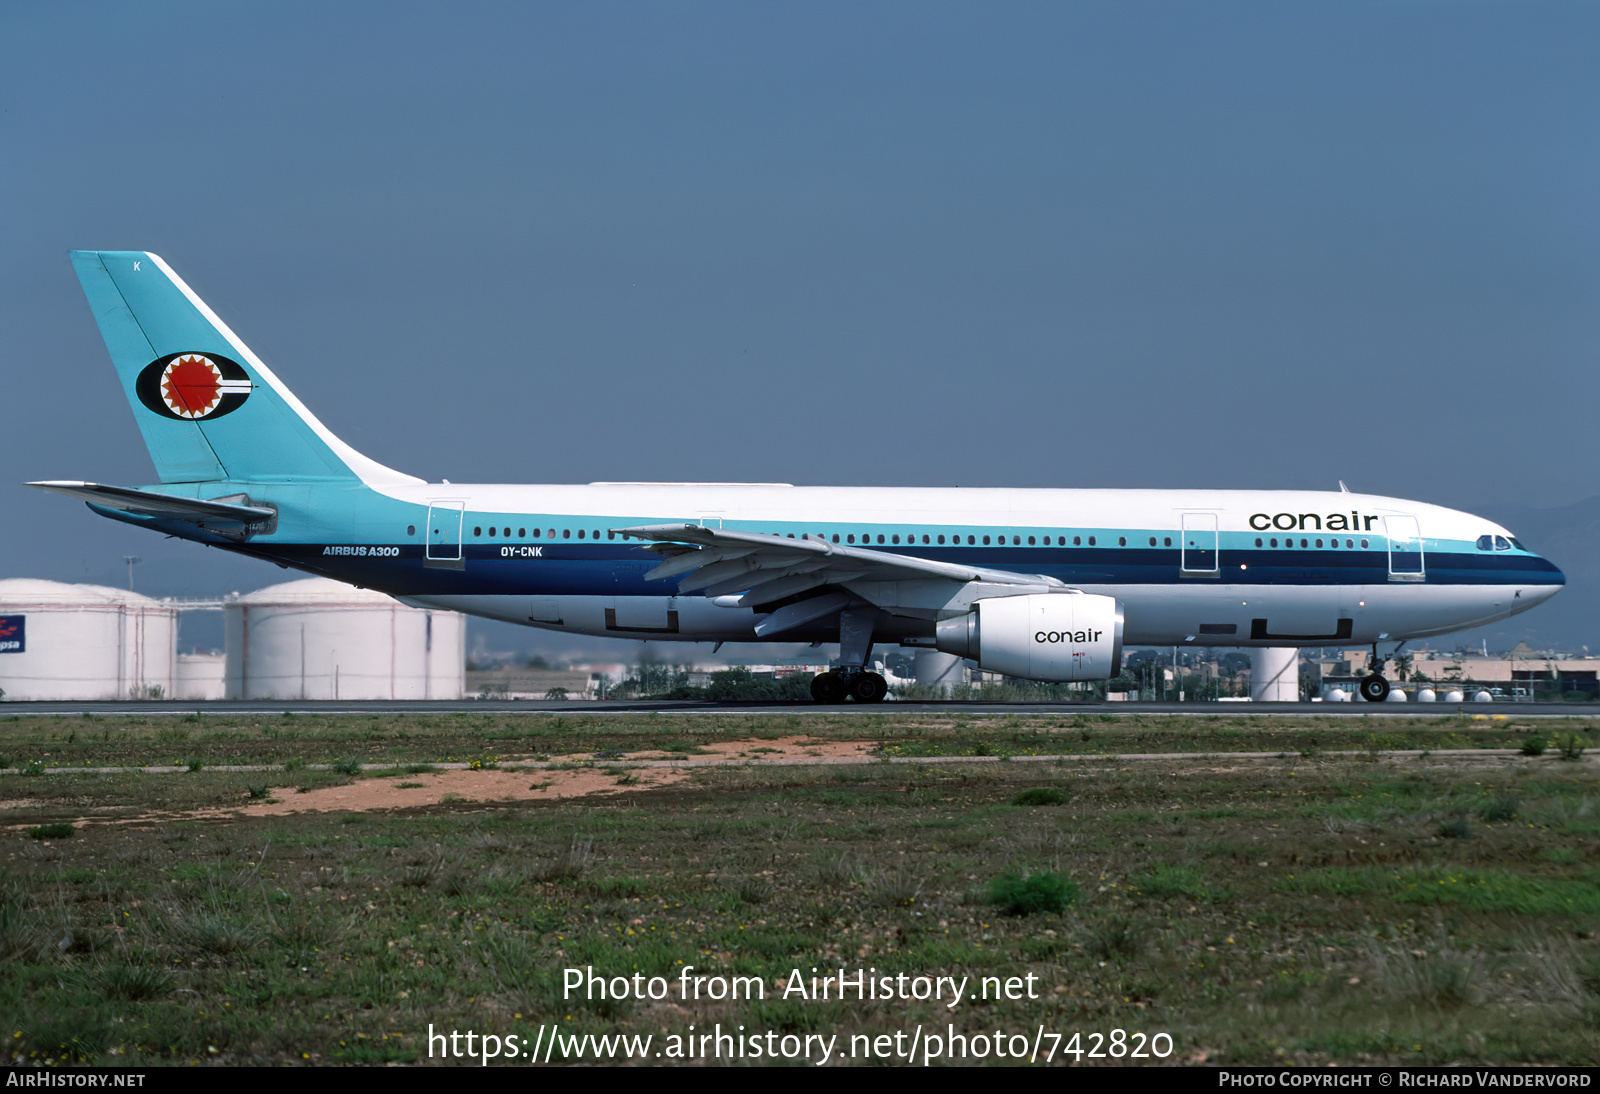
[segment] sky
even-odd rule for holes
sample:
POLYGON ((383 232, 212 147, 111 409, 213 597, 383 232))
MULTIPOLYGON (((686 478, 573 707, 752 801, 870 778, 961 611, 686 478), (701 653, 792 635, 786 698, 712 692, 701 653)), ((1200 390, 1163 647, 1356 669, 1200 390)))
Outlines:
POLYGON ((43 478, 145 484, 154 474, 65 254, 70 248, 150 250, 163 256, 334 432, 378 461, 435 481, 743 480, 865 485, 1351 488, 1467 509, 1557 505, 1596 495, 1592 438, 1600 341, 1600 5, 1562 2, 854 3, 312 4, 57 3, 0 5, 0 498, 0 575, 124 584, 130 554, 141 591, 212 596, 287 578, 279 569, 103 521, 79 504, 15 484, 43 478))

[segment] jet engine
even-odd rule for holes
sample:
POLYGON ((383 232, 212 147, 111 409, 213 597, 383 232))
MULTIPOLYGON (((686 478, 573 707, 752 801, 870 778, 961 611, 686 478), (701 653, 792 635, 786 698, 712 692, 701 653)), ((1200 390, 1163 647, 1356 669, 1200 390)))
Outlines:
POLYGON ((936 624, 935 648, 977 661, 982 669, 1031 680, 1062 682, 1112 679, 1122 671, 1123 605, 1111 596, 1077 593, 1055 593, 986 598, 974 602, 972 612, 936 624))

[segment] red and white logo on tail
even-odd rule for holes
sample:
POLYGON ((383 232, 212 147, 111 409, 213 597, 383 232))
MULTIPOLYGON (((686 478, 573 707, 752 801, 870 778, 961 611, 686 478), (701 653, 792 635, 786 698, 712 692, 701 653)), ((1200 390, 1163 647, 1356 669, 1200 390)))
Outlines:
POLYGON ((239 407, 251 393, 254 385, 246 372, 237 362, 215 353, 188 351, 167 355, 153 362, 140 373, 136 385, 137 396, 148 409, 164 417, 181 420, 199 421, 220 417, 239 407))
POLYGON ((209 357, 199 354, 186 354, 171 360, 163 370, 160 381, 160 391, 163 402, 174 415, 189 419, 201 419, 209 416, 221 406, 224 395, 229 393, 248 394, 252 386, 250 380, 232 380, 225 378, 221 369, 209 357))

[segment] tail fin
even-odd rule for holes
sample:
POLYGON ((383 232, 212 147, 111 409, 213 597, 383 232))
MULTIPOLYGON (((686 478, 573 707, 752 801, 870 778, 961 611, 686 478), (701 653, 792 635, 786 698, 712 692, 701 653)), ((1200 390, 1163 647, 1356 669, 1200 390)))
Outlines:
POLYGON ((74 251, 71 258, 162 483, 221 481, 362 481, 373 485, 421 482, 364 457, 329 432, 159 257, 149 253, 74 251))

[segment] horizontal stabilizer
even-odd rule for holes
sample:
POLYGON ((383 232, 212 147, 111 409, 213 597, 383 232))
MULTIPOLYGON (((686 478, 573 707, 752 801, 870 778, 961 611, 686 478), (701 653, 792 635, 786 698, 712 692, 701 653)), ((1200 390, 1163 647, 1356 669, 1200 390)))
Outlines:
POLYGON ((76 498, 96 507, 124 512, 135 516, 187 522, 199 525, 223 535, 238 536, 264 531, 275 521, 277 514, 273 508, 248 504, 248 498, 238 494, 228 499, 204 500, 176 497, 156 492, 84 482, 68 481, 45 481, 26 484, 49 491, 76 498))

